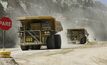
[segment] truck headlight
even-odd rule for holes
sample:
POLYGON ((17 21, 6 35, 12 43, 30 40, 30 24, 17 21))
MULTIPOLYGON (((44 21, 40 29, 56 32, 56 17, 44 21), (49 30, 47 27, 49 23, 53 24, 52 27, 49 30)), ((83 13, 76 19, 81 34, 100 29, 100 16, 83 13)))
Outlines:
POLYGON ((46 34, 50 34, 50 32, 48 31, 43 32, 46 34))

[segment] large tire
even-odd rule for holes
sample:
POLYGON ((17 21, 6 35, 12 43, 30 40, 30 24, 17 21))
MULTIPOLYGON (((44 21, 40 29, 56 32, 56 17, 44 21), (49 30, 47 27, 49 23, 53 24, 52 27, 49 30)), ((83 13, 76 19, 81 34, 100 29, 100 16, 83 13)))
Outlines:
POLYGON ((60 49, 61 47, 61 39, 60 35, 54 35, 55 43, 55 47, 56 49, 60 49))
POLYGON ((31 49, 34 50, 39 50, 41 47, 41 45, 31 45, 31 49))
POLYGON ((47 37, 46 44, 47 44, 47 48, 50 49, 55 49, 55 44, 54 39, 54 35, 50 35, 52 36, 47 37))
POLYGON ((82 38, 81 37, 80 44, 85 44, 87 40, 86 36, 82 38))
POLYGON ((23 51, 26 50, 30 49, 29 48, 29 46, 26 46, 22 45, 20 46, 23 51))

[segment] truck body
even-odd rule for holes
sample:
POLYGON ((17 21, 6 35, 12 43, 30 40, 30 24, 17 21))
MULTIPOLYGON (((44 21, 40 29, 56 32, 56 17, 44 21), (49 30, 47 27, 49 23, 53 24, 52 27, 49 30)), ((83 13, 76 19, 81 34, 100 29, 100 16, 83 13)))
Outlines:
POLYGON ((56 34, 59 32, 63 30, 62 26, 60 22, 55 20, 56 19, 50 16, 26 16, 24 17, 19 17, 18 19, 21 23, 20 29, 19 30, 20 44, 22 50, 35 49, 41 49, 39 48, 43 45, 46 45, 48 49, 54 49, 61 48, 61 39, 59 34, 56 34), (57 38, 59 39, 56 39, 57 38))

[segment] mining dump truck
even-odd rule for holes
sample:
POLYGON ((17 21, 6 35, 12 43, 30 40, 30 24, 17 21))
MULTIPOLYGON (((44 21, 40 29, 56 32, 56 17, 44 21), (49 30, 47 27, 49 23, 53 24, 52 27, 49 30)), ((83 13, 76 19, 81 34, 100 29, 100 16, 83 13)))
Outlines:
POLYGON ((84 44, 89 40, 87 38, 89 34, 88 33, 86 29, 82 28, 80 29, 68 29, 67 32, 67 36, 72 43, 77 44, 84 44))
POLYGON ((26 16, 24 17, 19 17, 18 19, 21 23, 21 25, 19 29, 20 44, 21 49, 24 50, 33 49, 31 50, 36 49, 40 49, 42 45, 46 45, 48 49, 60 49, 61 47, 61 38, 59 34, 56 34, 59 32, 63 30, 63 29, 60 22, 55 20, 56 19, 50 16, 26 16))

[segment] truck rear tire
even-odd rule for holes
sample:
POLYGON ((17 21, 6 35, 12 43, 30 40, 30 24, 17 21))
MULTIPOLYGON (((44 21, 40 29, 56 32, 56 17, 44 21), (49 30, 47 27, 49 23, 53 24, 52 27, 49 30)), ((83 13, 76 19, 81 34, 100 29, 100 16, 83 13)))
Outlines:
POLYGON ((61 47, 61 39, 60 35, 54 35, 55 43, 55 47, 56 49, 60 49, 61 47))
POLYGON ((31 45, 31 49, 34 50, 39 50, 41 47, 41 45, 31 45))
POLYGON ((54 35, 50 35, 52 36, 47 37, 46 44, 47 44, 47 48, 50 49, 55 49, 55 44, 54 39, 54 35))
POLYGON ((22 45, 20 46, 22 50, 28 50, 30 48, 27 46, 22 45))

